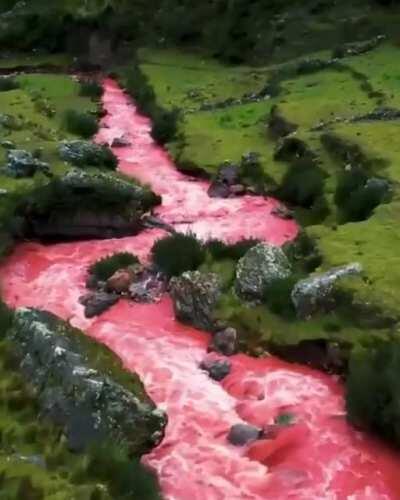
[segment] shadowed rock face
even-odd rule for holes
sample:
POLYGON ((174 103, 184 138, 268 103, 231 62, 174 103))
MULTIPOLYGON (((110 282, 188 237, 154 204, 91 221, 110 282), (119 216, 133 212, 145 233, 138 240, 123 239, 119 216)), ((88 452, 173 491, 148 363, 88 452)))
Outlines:
POLYGON ((202 273, 198 271, 184 272, 180 277, 172 279, 170 285, 170 293, 173 301, 176 318, 184 322, 209 331, 213 329, 214 323, 212 316, 213 311, 221 294, 220 282, 218 276, 212 273, 202 273))
POLYGON ((125 372, 117 358, 106 348, 93 342, 68 324, 49 313, 32 309, 17 309, 14 326, 9 335, 16 348, 21 371, 37 394, 42 415, 63 428, 70 448, 75 451, 81 451, 92 443, 104 439, 110 439, 127 446, 131 454, 138 456, 149 451, 162 440, 167 419, 165 414, 156 408, 144 391, 143 387, 137 378, 125 372))

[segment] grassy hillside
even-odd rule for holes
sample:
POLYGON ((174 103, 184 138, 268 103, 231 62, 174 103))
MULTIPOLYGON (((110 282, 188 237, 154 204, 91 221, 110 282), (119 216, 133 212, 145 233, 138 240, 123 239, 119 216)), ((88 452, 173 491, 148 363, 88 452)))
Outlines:
MULTIPOLYGON (((166 109, 179 107, 182 112, 176 138, 166 146, 179 165, 202 169, 212 176, 224 160, 239 161, 243 154, 252 151, 259 152, 267 189, 276 196, 280 196, 291 180, 286 174, 294 168, 300 174, 297 182, 301 187, 310 184, 309 170, 318 169, 323 175, 322 191, 313 205, 305 207, 293 204, 298 218, 316 242, 322 257, 321 270, 355 261, 363 265, 365 272, 363 278, 349 281, 345 286, 354 307, 352 311, 341 311, 302 322, 285 319, 261 305, 255 309, 241 304, 235 297, 228 294, 221 305, 219 315, 235 324, 247 339, 246 343, 255 346, 261 342, 296 343, 303 339, 322 338, 353 343, 370 343, 375 338, 391 337, 394 329, 387 326, 398 319, 400 311, 396 299, 399 293, 398 238, 396 227, 399 208, 399 149, 397 145, 398 120, 399 68, 395 63, 400 55, 400 48, 393 42, 385 41, 369 52, 332 61, 332 51, 317 52, 306 59, 295 59, 283 64, 262 67, 226 66, 197 53, 151 50, 139 51, 140 67, 155 90, 158 103, 166 109), (369 176, 389 182, 390 194, 363 220, 350 221, 343 218, 343 208, 337 202, 337 191, 349 163, 369 176), (276 107, 285 120, 298 126, 292 137, 302 141, 315 155, 316 161, 298 164, 293 160, 282 161, 275 158, 275 152, 280 142, 267 130, 272 107, 276 107), (251 97, 266 87, 270 90, 272 81, 274 86, 270 97, 252 101, 251 97), (324 139, 326 135, 338 138, 340 144, 330 149, 324 139), (387 117, 380 112, 388 107, 394 113, 387 117), (326 207, 322 212, 318 205, 322 198, 326 207)), ((233 275, 233 263, 212 267, 229 281, 233 275)))

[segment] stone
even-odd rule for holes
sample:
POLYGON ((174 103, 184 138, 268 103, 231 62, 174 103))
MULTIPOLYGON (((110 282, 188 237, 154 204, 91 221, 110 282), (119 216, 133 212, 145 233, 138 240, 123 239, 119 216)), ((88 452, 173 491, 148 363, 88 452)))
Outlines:
POLYGON ((212 331, 214 323, 213 316, 214 309, 221 295, 221 284, 218 276, 213 273, 202 273, 198 271, 189 271, 184 273, 179 277, 172 278, 170 282, 170 294, 173 302, 176 319, 204 330, 212 331))
POLYGON ((111 144, 111 147, 116 148, 128 147, 131 146, 131 142, 126 136, 122 136, 120 137, 114 138, 111 144))
POLYGON ((243 446, 253 442, 261 438, 262 436, 262 430, 254 426, 246 424, 236 424, 231 427, 227 438, 230 443, 236 446, 243 446))
POLYGON ((104 145, 100 145, 89 141, 77 140, 71 141, 63 141, 59 146, 59 154, 61 159, 75 166, 82 167, 87 166, 104 167, 110 169, 115 169, 118 163, 116 157, 108 147, 104 145))
POLYGON ((282 219, 286 220, 290 220, 294 218, 294 212, 286 207, 282 205, 275 207, 271 212, 271 214, 282 219))
POLYGON ((129 292, 130 296, 134 301, 142 303, 153 303, 159 301, 166 290, 166 282, 163 276, 159 273, 155 273, 146 269, 139 278, 138 277, 130 287, 129 292))
POLYGON ((231 363, 227 360, 220 360, 204 359, 200 365, 200 369, 204 370, 209 374, 210 378, 216 381, 221 381, 230 373, 231 369, 231 363))
POLYGON ((215 182, 210 185, 210 186, 208 190, 208 196, 211 198, 228 198, 231 193, 230 188, 229 186, 225 184, 220 184, 215 182))
POLYGON ((299 281, 294 287, 291 294, 291 298, 299 318, 306 319, 310 318, 317 312, 330 310, 335 307, 334 290, 334 286, 339 279, 344 277, 361 274, 362 270, 362 266, 358 263, 353 263, 345 266, 335 267, 324 273, 319 273, 299 281))
POLYGON ((260 243, 249 250, 239 261, 237 265, 235 287, 236 291, 241 298, 252 300, 261 300, 267 287, 277 280, 288 278, 291 274, 291 266, 288 259, 280 247, 273 246, 265 243, 260 243))
POLYGON ((99 315, 111 307, 116 304, 119 299, 118 295, 108 293, 100 291, 101 292, 91 292, 80 297, 79 301, 84 307, 84 313, 86 318, 92 318, 99 315))
POLYGON ((246 188, 244 185, 240 184, 235 184, 231 186, 230 187, 230 193, 236 196, 238 196, 242 195, 246 193, 246 188))
POLYGON ((6 173, 10 176, 16 178, 33 177, 37 172, 41 172, 50 177, 50 167, 48 164, 37 159, 28 151, 17 149, 12 149, 7 151, 7 156, 6 173))
POLYGON ((237 350, 237 330, 231 327, 229 327, 214 334, 209 350, 214 351, 226 356, 230 356, 234 354, 237 350))
POLYGON ((73 452, 81 452, 94 443, 112 441, 126 447, 131 455, 139 456, 150 451, 162 439, 167 419, 165 414, 159 410, 145 393, 143 386, 137 376, 126 372, 118 358, 104 346, 91 340, 78 330, 74 329, 67 323, 47 312, 24 308, 16 311, 14 325, 8 334, 8 338, 15 347, 15 355, 19 365, 18 370, 34 389, 42 417, 61 427, 66 437, 68 446, 73 452))
POLYGON ((134 273, 128 268, 124 268, 126 269, 121 269, 116 271, 107 281, 106 286, 107 291, 116 293, 118 294, 127 293, 134 280, 134 273))

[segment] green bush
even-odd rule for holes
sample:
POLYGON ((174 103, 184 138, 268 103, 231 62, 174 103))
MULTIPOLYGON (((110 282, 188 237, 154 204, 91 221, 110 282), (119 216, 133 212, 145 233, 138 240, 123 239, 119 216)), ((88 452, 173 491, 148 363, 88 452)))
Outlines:
POLYGON ((186 271, 195 270, 205 261, 206 255, 206 251, 204 245, 193 234, 185 234, 178 233, 159 240, 155 243, 152 249, 152 255, 154 264, 169 277, 178 276, 186 271))
POLYGON ((4 338, 6 331, 11 327, 12 319, 12 313, 10 309, 0 300, 0 340, 4 338))
POLYGON ((322 263, 322 256, 314 239, 311 238, 305 231, 301 231, 294 241, 285 244, 283 249, 291 264, 293 269, 298 270, 298 272, 307 274, 316 270, 322 263))
POLYGON ((64 118, 64 122, 66 130, 70 133, 87 139, 91 138, 98 130, 98 125, 97 121, 95 117, 87 113, 70 109, 65 112, 64 118))
POLYGON ((153 124, 151 133, 153 138, 157 143, 161 144, 165 144, 173 140, 177 133, 177 124, 179 119, 180 113, 179 108, 175 108, 170 111, 158 109, 156 112, 152 114, 153 124))
POLYGON ((101 97, 103 94, 103 88, 99 82, 98 81, 89 79, 90 80, 84 80, 80 81, 80 86, 79 95, 85 97, 89 97, 93 99, 97 99, 101 97))
POLYGON ((173 140, 177 133, 180 114, 179 110, 175 108, 171 110, 166 110, 157 105, 155 93, 146 75, 140 69, 139 65, 135 63, 128 73, 125 84, 128 92, 134 99, 141 111, 152 119, 152 136, 155 141, 161 144, 164 144, 173 140))
POLYGON ((285 175, 280 186, 277 191, 278 197, 283 200, 294 205, 306 208, 311 208, 318 198, 323 196, 324 190, 325 174, 318 166, 307 161, 303 163, 302 161, 294 163, 285 175))
POLYGON ((237 261, 245 255, 249 249, 261 242, 255 239, 244 239, 233 244, 228 244, 220 240, 216 239, 211 239, 206 244, 206 249, 215 260, 230 259, 237 261))
POLYGON ((99 260, 90 266, 89 270, 89 274, 93 275, 98 281, 105 281, 113 275, 117 271, 139 262, 138 258, 135 255, 128 252, 119 252, 112 255, 110 255, 99 260))
POLYGON ((142 464, 137 458, 133 459, 128 455, 127 451, 113 443, 105 443, 92 448, 89 453, 86 475, 98 482, 104 482, 108 485, 112 498, 119 499, 146 500, 160 500, 162 499, 158 482, 156 475, 142 464))
POLYGON ((15 78, 11 77, 0 77, 0 92, 14 90, 19 88, 20 86, 19 82, 16 81, 15 78))
POLYGON ((356 168, 354 167, 347 171, 343 171, 339 177, 335 194, 335 202, 339 209, 341 216, 341 222, 358 221, 366 220, 377 206, 383 202, 388 193, 388 186, 385 181, 376 179, 373 181, 368 181, 368 177, 362 168, 356 168))
POLYGON ((293 275, 287 278, 274 280, 264 291, 263 301, 273 313, 281 316, 286 319, 294 319, 296 312, 291 299, 291 293, 295 285, 298 281, 300 277, 293 275))
POLYGON ((389 440, 392 444, 400 445, 400 407, 399 403, 400 385, 400 344, 398 340, 391 340, 366 348, 358 348, 351 353, 346 389, 346 403, 349 420, 358 427, 376 432, 389 440))

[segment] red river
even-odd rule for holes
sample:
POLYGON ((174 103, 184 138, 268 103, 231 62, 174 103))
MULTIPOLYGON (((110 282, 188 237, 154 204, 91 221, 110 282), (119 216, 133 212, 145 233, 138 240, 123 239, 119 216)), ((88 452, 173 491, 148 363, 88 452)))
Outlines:
MULTIPOLYGON (((33 306, 48 310, 64 318, 113 350, 122 360, 127 369, 138 373, 154 401, 169 414, 169 422, 165 438, 161 445, 145 458, 145 462, 157 471, 165 498, 169 500, 345 500, 375 500, 400 499, 400 457, 376 439, 358 432, 346 423, 342 384, 332 377, 300 365, 290 364, 273 357, 258 360, 242 354, 232 356, 232 372, 220 383, 213 381, 197 367, 206 354, 209 335, 176 322, 168 295, 160 303, 147 305, 122 301, 94 320, 86 320, 77 298, 85 292, 85 278, 88 265, 99 258, 116 251, 130 250, 146 261, 154 241, 164 235, 163 230, 147 230, 136 236, 111 240, 45 245, 33 243, 20 244, 1 269, 1 284, 6 301, 12 306, 33 306), (260 441, 244 447, 231 446, 226 439, 231 424, 246 422, 262 426, 273 423, 275 416, 288 411, 296 416, 295 424, 286 428, 274 439, 260 441)), ((178 172, 164 150, 151 141, 149 119, 140 115, 128 96, 111 80, 105 80, 103 102, 106 112, 97 140, 111 143, 114 138, 125 135, 133 146, 115 149, 120 171, 151 185, 164 201, 157 214, 181 231, 191 230, 202 238, 215 237, 233 242, 246 237, 259 238, 278 245, 296 237, 296 223, 275 217, 271 212, 278 201, 251 196, 232 199, 212 199, 207 196, 207 182, 187 178, 178 172)))

